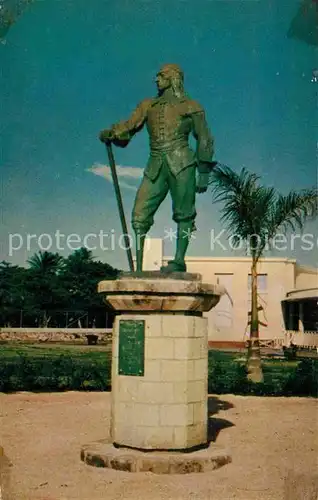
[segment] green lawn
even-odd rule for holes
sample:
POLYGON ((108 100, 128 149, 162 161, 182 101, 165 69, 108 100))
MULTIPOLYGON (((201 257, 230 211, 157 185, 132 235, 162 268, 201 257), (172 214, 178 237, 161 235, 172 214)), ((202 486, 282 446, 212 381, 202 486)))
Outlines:
MULTIPOLYGON (((91 346, 81 345, 50 345, 20 344, 0 344, 0 391, 8 392, 26 390, 50 391, 63 390, 110 390, 111 380, 111 350, 110 345, 91 346)), ((247 380, 245 368, 245 354, 241 352, 230 352, 209 350, 209 365, 208 382, 209 392, 221 394, 229 393, 238 394, 270 395, 274 396, 287 395, 317 396, 318 380, 318 360, 309 359, 305 360, 288 361, 284 359, 271 359, 266 357, 263 361, 264 383, 260 384, 253 384, 247 380)))
POLYGON ((90 346, 78 344, 80 345, 46 344, 45 345, 39 344, 22 344, 18 343, 14 344, 4 344, 0 345, 0 363, 3 359, 7 359, 21 356, 32 357, 42 357, 55 358, 65 354, 74 357, 88 357, 93 359, 102 358, 111 356, 111 345, 90 346))
POLYGON ((111 352, 108 346, 59 345, 52 345, 2 344, 0 348, 0 391, 8 392, 26 390, 46 391, 69 390, 109 390, 111 381, 111 352))

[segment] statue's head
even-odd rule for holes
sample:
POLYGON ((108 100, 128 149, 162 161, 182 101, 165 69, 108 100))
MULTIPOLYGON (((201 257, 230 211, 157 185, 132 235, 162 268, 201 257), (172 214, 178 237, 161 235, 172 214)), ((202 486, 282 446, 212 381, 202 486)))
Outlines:
POLYGON ((184 75, 183 72, 179 66, 175 64, 166 64, 162 66, 157 74, 156 81, 159 94, 161 94, 167 89, 171 87, 176 97, 181 97, 184 93, 184 87, 183 83, 184 79, 184 75))

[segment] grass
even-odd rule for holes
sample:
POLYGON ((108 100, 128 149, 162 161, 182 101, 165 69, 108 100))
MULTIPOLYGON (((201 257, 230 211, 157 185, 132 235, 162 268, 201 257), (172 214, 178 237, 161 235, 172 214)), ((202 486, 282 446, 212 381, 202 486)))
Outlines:
MULTIPOLYGON (((88 390, 110 390, 111 380, 111 350, 109 345, 92 346, 80 345, 48 345, 20 344, 1 344, 0 349, 0 391, 9 392, 26 390, 31 391, 88 390)), ((231 393, 236 394, 269 395, 275 396, 282 395, 289 395, 317 396, 318 380, 318 360, 306 359, 307 360, 263 359, 264 380, 263 384, 253 384, 246 379, 245 356, 242 352, 230 352, 210 350, 209 355, 208 384, 209 392, 219 394, 231 393)))
POLYGON ((31 391, 91 390, 109 390, 111 382, 111 353, 108 346, 100 348, 84 346, 56 345, 47 346, 37 345, 8 344, 0 346, 0 391, 9 392, 26 390, 31 391))
POLYGON ((22 344, 18 343, 16 344, 4 344, 0 345, 0 361, 7 359, 13 359, 22 356, 31 358, 35 357, 54 358, 64 355, 72 356, 72 358, 84 358, 97 359, 111 356, 111 347, 107 345, 96 346, 76 345, 64 345, 48 344, 44 345, 32 344, 22 344))

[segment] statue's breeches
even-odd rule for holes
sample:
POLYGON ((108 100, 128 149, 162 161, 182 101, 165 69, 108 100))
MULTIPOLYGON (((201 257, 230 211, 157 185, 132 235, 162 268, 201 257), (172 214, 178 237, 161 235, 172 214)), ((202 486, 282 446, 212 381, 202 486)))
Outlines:
POLYGON ((196 216, 195 202, 196 170, 195 164, 184 169, 175 176, 171 171, 166 162, 164 162, 156 179, 152 180, 145 175, 139 188, 136 197, 132 215, 132 225, 134 229, 145 233, 148 232, 154 221, 154 215, 170 190, 172 200, 173 218, 176 223, 183 221, 190 220, 194 220, 196 216))

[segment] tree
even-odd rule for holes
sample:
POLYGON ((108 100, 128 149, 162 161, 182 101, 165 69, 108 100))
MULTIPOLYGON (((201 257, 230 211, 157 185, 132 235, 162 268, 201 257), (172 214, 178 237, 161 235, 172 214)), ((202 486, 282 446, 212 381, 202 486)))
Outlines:
POLYGON ((10 28, 23 13, 27 6, 35 0, 8 0, 5 2, 0 4, 0 10, 1 13, 0 18, 0 40, 4 38, 10 28))
POLYGON ((297 12, 292 20, 287 34, 288 38, 292 38, 300 41, 312 46, 318 46, 318 4, 317 0, 303 0, 297 7, 297 12))
MULTIPOLYGON (((106 263, 95 261, 91 251, 82 248, 75 251, 65 259, 57 253, 43 252, 34 255, 28 260, 29 268, 14 266, 7 262, 0 262, 0 325, 11 326, 20 326, 22 319, 32 326, 46 327, 53 324, 60 327, 61 319, 65 327, 65 315, 66 313, 67 324, 80 325, 80 318, 84 316, 87 318, 87 327, 98 323, 103 325, 105 321, 105 312, 114 312, 104 302, 103 296, 97 293, 97 285, 99 281, 107 279, 116 279, 120 271, 106 263)), ((112 313, 108 317, 112 320, 112 313)))
POLYGON ((46 251, 41 252, 34 254, 27 262, 29 263, 27 289, 27 303, 29 308, 33 309, 34 314, 42 316, 38 322, 39 326, 47 327, 51 318, 47 314, 49 309, 50 310, 62 307, 65 299, 64 289, 62 285, 60 277, 64 264, 64 258, 58 254, 46 251))
POLYGON ((40 251, 39 253, 35 254, 29 259, 27 261, 30 266, 30 269, 41 272, 43 274, 57 274, 61 269, 63 265, 64 261, 63 257, 56 253, 45 251, 44 252, 40 251))
POLYGON ((81 316, 86 315, 89 311, 93 314, 98 311, 105 311, 106 305, 103 301, 103 297, 97 293, 97 286, 98 282, 104 279, 115 279, 118 275, 119 271, 108 264, 99 261, 95 261, 92 252, 83 247, 75 251, 65 259, 65 265, 61 277, 68 299, 68 306, 69 310, 76 311, 79 319, 79 325, 81 316))
POLYGON ((25 278, 26 276, 25 269, 18 266, 15 266, 3 260, 0 264, 0 324, 10 327, 11 325, 16 326, 20 324, 20 315, 25 303, 25 278))
POLYGON ((228 231, 232 234, 233 245, 238 247, 243 242, 251 257, 251 311, 250 334, 247 359, 248 378, 255 383, 263 381, 259 341, 259 324, 257 299, 258 295, 257 282, 257 265, 265 250, 270 247, 276 234, 280 231, 284 233, 289 229, 294 231, 298 228, 302 230, 306 221, 317 215, 317 188, 311 188, 300 191, 292 191, 286 195, 279 194, 273 187, 266 187, 258 183, 260 177, 243 168, 239 174, 228 167, 223 165, 218 165, 213 171, 210 183, 212 187, 212 197, 214 202, 220 202, 224 205, 221 209, 221 219, 227 226, 228 231))

